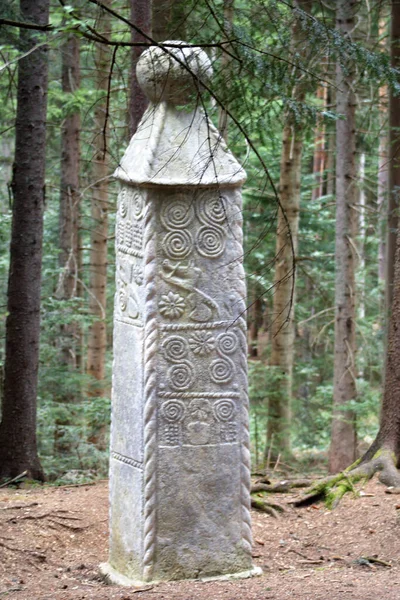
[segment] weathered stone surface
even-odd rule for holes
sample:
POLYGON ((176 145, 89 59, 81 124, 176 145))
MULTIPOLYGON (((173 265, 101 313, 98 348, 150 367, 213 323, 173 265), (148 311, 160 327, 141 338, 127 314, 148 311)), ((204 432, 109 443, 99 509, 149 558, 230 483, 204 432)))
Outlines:
MULTIPOLYGON (((114 350, 110 485, 111 518, 109 563, 102 568, 121 584, 142 581, 212 577, 230 574, 252 574, 250 511, 250 470, 245 321, 245 286, 242 259, 241 197, 240 186, 246 175, 200 109, 180 111, 170 98, 181 99, 174 85, 190 89, 192 75, 179 71, 172 83, 167 80, 170 58, 163 63, 167 69, 157 67, 157 86, 150 96, 152 102, 115 175, 123 182, 118 201, 116 242, 117 258, 117 286, 114 317, 114 350), (167 78, 164 89, 158 81, 167 78)), ((208 71, 206 55, 197 49, 174 50, 188 64, 198 66, 199 76, 208 71)), ((138 64, 147 91, 146 69, 150 70, 154 52, 150 48, 138 64)))

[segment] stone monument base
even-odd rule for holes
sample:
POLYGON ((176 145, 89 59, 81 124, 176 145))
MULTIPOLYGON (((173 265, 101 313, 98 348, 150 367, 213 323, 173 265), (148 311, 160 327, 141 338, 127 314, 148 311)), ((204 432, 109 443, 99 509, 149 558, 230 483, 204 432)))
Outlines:
MULTIPOLYGON (((163 583, 160 581, 153 581, 147 582, 131 579, 121 574, 117 571, 108 563, 101 563, 99 566, 101 572, 112 584, 129 587, 141 587, 145 585, 163 583)), ((262 575, 262 569, 259 567, 254 567, 251 569, 236 573, 217 576, 205 577, 197 579, 185 580, 186 581, 225 581, 255 577, 262 575)))

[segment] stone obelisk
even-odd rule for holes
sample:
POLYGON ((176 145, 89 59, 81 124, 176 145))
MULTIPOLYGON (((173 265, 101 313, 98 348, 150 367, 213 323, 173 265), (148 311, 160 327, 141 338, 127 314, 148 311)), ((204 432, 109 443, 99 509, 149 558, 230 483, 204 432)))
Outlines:
POLYGON ((211 75, 211 64, 205 52, 176 41, 165 47, 150 47, 140 58, 137 69, 139 83, 151 102, 115 174, 122 186, 118 198, 116 241, 116 278, 110 484, 110 561, 101 567, 113 582, 130 585, 136 582, 232 576, 248 576, 257 572, 252 566, 250 508, 250 456, 249 447, 245 305, 246 292, 243 268, 241 190, 246 175, 203 110, 202 85, 211 75))

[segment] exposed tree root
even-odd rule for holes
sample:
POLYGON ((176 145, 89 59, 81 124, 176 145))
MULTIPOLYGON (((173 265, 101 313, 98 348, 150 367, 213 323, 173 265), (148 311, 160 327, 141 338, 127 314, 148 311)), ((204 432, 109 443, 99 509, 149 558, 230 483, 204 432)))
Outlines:
POLYGON ((7 486, 20 481, 20 480, 24 478, 28 475, 28 471, 25 470, 25 471, 16 476, 11 479, 9 479, 0 484, 0 489, 3 488, 7 487, 7 486))
POLYGON ((298 488, 310 486, 310 480, 301 479, 295 480, 283 480, 273 485, 270 480, 265 476, 258 480, 251 488, 251 494, 257 494, 258 498, 251 497, 251 506, 255 509, 268 514, 275 518, 279 518, 279 514, 286 510, 280 505, 263 499, 263 494, 274 493, 288 493, 293 488, 298 488))
POLYGON ((358 493, 355 487, 356 484, 365 483, 374 476, 375 473, 379 472, 379 479, 383 484, 396 488, 400 488, 400 472, 396 467, 397 460, 395 455, 391 450, 385 449, 381 449, 368 461, 368 453, 361 459, 343 471, 336 475, 325 478, 317 482, 307 491, 306 495, 291 503, 295 506, 300 507, 306 506, 320 501, 324 501, 328 508, 333 509, 337 506, 344 495, 349 492, 358 493))
POLYGON ((20 504, 15 504, 8 506, 0 508, 0 511, 12 510, 25 509, 33 506, 37 506, 39 505, 38 502, 32 502, 28 503, 20 504))
POLYGON ((268 484, 263 481, 265 480, 258 480, 251 488, 251 493, 265 492, 274 493, 289 493, 292 489, 309 487, 312 482, 308 479, 300 479, 296 480, 282 480, 275 484, 270 484, 268 479, 268 484))
POLYGON ((269 502, 262 499, 258 499, 251 497, 251 506, 255 509, 270 515, 275 518, 279 518, 279 513, 284 513, 284 508, 278 504, 269 502))

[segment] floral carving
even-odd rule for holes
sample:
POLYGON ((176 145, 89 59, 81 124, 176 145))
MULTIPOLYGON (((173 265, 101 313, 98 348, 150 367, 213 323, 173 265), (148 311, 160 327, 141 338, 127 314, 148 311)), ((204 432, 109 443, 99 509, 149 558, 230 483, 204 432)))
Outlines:
POLYGON ((191 338, 189 338, 189 345, 194 354, 199 355, 207 355, 211 353, 215 346, 215 339, 212 333, 205 331, 200 331, 193 334, 191 338))
POLYGON ((177 319, 183 315, 185 308, 185 302, 183 297, 176 293, 170 291, 166 294, 162 295, 159 304, 159 309, 161 314, 168 319, 172 320, 177 319))

